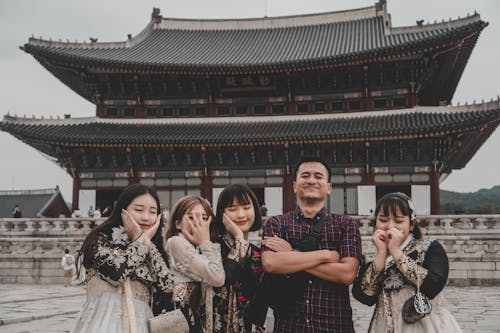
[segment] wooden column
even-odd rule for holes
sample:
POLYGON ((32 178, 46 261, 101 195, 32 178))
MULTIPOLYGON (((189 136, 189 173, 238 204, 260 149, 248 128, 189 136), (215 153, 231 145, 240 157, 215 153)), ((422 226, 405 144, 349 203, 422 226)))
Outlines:
POLYGON ((200 193, 202 197, 207 199, 208 201, 212 203, 212 207, 216 207, 217 203, 212 202, 213 199, 212 193, 213 191, 213 181, 212 177, 207 173, 209 172, 205 172, 201 179, 201 189, 200 193))
POLYGON ((296 206, 296 202, 295 198, 296 196, 293 190, 293 175, 289 172, 288 172, 284 175, 283 190, 283 213, 285 213, 294 210, 296 206))
POLYGON ((80 182, 79 177, 75 174, 73 177, 73 183, 72 200, 72 204, 71 211, 73 211, 77 208, 79 208, 79 198, 80 182))
POLYGON ((432 172, 431 187, 431 214, 434 215, 439 215, 440 213, 440 199, 439 174, 438 161, 434 162, 434 167, 432 172))

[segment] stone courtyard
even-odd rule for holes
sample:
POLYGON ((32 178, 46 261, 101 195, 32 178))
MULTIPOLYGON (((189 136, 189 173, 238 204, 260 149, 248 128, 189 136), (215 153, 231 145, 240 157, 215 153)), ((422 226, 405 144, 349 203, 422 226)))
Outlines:
MULTIPOLYGON (((0 333, 49 333, 70 332, 76 321, 79 312, 85 300, 85 289, 79 286, 75 286, 67 288, 59 285, 39 285, 1 284, 0 289, 0 333)), ((495 286, 471 287, 459 287, 447 286, 444 291, 449 309, 458 321, 464 333, 487 333, 500 332, 500 288, 495 286)), ((352 302, 356 332, 366 332, 373 309, 363 305, 354 300, 352 302)), ((267 325, 269 333, 272 326, 272 317, 270 313, 267 325)))

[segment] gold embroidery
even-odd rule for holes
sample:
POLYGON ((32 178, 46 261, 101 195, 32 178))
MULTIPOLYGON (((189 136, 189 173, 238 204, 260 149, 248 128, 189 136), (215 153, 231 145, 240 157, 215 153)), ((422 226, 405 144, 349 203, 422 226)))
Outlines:
POLYGON ((368 268, 362 277, 360 285, 362 290, 366 295, 371 296, 377 295, 379 292, 381 284, 381 280, 380 277, 382 276, 381 271, 379 272, 376 271, 373 262, 368 268))

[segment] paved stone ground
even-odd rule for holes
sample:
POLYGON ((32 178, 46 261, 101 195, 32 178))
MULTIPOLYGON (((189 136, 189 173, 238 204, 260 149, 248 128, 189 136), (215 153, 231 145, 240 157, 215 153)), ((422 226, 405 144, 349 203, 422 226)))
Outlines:
MULTIPOLYGON (((77 286, 66 288, 62 286, 48 285, 0 285, 0 333, 42 332, 47 333, 70 332, 74 325, 85 298, 85 290, 77 286)), ((487 333, 500 332, 500 287, 447 287, 445 291, 448 307, 459 323, 465 333, 487 333)), ((357 332, 366 332, 373 309, 363 305, 353 300, 354 321, 357 332)), ((270 325, 273 318, 269 318, 270 325)))

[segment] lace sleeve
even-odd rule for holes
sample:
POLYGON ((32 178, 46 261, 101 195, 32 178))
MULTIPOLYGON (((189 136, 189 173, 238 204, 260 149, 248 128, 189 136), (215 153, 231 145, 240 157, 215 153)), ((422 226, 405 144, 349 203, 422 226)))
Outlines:
POLYGON ((371 263, 361 278, 360 282, 361 290, 368 296, 374 296, 378 295, 380 290, 382 279, 381 280, 382 271, 378 272, 376 271, 373 263, 371 263))
POLYGON ((143 265, 150 250, 148 246, 138 242, 133 242, 125 246, 123 245, 114 243, 101 234, 98 238, 96 248, 94 252, 93 264, 95 269, 101 277, 113 285, 118 285, 128 278, 133 276, 138 266, 143 265))
POLYGON ((153 285, 158 289, 166 293, 173 292, 173 275, 170 270, 167 266, 163 258, 158 250, 155 246, 151 246, 149 255, 150 261, 150 270, 154 278, 153 285))
POLYGON ((172 263, 172 268, 176 270, 195 281, 200 281, 205 283, 214 287, 219 287, 223 285, 225 278, 220 249, 220 244, 216 244, 208 241, 200 245, 201 255, 190 242, 185 239, 178 236, 175 236, 168 240, 168 246, 172 263))
POLYGON ((426 277, 428 272, 428 270, 420 265, 415 261, 406 255, 402 255, 396 262, 398 268, 405 278, 411 282, 417 287, 417 281, 421 285, 426 277))
POLYGON ((246 240, 242 238, 239 238, 235 239, 234 243, 228 254, 227 258, 243 264, 250 255, 249 249, 250 247, 250 243, 246 240))

